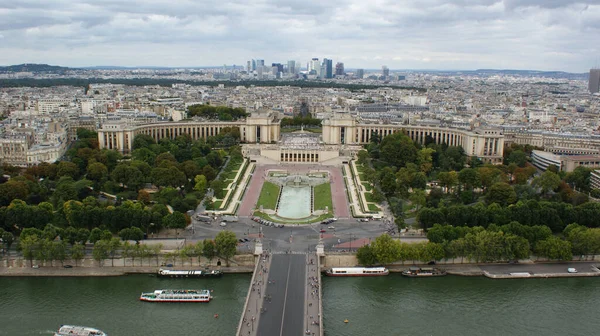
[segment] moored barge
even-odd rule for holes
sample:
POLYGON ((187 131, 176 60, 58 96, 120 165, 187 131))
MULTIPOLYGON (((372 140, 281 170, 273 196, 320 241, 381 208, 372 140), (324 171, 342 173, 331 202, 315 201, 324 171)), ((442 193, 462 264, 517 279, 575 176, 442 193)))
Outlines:
POLYGON ((389 274, 389 270, 384 267, 340 267, 338 268, 331 268, 325 271, 327 276, 342 276, 346 277, 355 276, 363 276, 361 277, 370 276, 385 276, 389 274))

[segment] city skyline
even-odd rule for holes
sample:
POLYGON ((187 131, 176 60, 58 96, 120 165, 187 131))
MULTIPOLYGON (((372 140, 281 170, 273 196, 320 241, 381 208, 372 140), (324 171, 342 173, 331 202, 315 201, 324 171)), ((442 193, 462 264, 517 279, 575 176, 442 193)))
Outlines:
POLYGON ((314 57, 325 58, 344 63, 347 68, 381 69, 384 64, 391 69, 429 69, 444 70, 497 69, 519 69, 584 73, 598 64, 597 36, 600 32, 600 6, 592 1, 480 0, 467 4, 463 1, 448 3, 441 0, 363 3, 356 1, 333 1, 328 3, 268 0, 249 3, 238 1, 191 3, 171 3, 159 0, 150 2, 134 1, 123 4, 107 1, 46 2, 30 1, 25 4, 0 5, 0 42, 0 64, 45 63, 72 67, 99 66, 156 66, 179 67, 217 66, 227 63, 244 67, 247 60, 256 57, 265 57, 274 62, 301 61, 303 66, 314 57))

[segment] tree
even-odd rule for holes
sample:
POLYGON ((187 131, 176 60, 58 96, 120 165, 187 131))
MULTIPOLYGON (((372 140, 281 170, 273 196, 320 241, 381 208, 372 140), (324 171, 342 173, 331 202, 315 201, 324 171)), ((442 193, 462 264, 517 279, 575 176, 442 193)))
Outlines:
POLYGON ((137 198, 138 202, 140 202, 145 205, 149 205, 151 201, 151 198, 150 193, 144 190, 140 190, 138 193, 138 197, 137 198))
POLYGON ((64 264, 64 260, 67 258, 66 243, 63 241, 51 241, 49 245, 50 249, 50 253, 51 267, 52 265, 52 260, 56 260, 60 261, 62 266, 64 264))
POLYGON ((119 232, 119 236, 123 241, 132 240, 136 241, 136 244, 139 244, 139 241, 143 240, 144 236, 144 233, 140 228, 133 226, 132 227, 123 229, 119 232))
POLYGON ((99 183, 103 181, 107 178, 108 174, 108 168, 103 164, 99 162, 93 162, 95 163, 90 163, 87 168, 87 170, 86 177, 91 180, 96 182, 99 183))
POLYGON ((2 232, 2 234, 0 237, 2 240, 3 244, 5 248, 6 253, 10 256, 10 249, 14 241, 14 235, 10 232, 2 232))
POLYGON ((557 237, 550 237, 546 239, 539 242, 538 243, 535 250, 537 256, 546 258, 552 260, 556 260, 567 261, 572 260, 573 255, 571 249, 572 247, 570 242, 561 239, 557 237))
POLYGON ((88 239, 90 243, 94 244, 98 241, 102 239, 102 237, 103 233, 101 229, 97 228, 95 228, 91 230, 91 231, 88 239))
POLYGON ((365 165, 368 161, 369 156, 368 152, 364 150, 360 150, 357 154, 357 163, 365 165))
POLYGON ((99 266, 101 267, 102 265, 102 261, 108 258, 109 254, 110 246, 110 241, 108 240, 98 240, 94 245, 94 247, 92 253, 93 258, 97 261, 99 266))
POLYGON ((178 187, 182 186, 186 184, 187 180, 184 174, 175 167, 169 168, 154 168, 151 173, 151 178, 154 185, 161 187, 171 186, 172 187, 178 187))
POLYGON ((226 230, 218 233, 215 239, 215 245, 218 255, 226 259, 227 265, 229 265, 229 259, 234 256, 237 250, 237 239, 235 235, 232 231, 226 230))
POLYGON ((71 247, 70 255, 72 260, 75 261, 75 266, 77 266, 78 261, 82 261, 85 256, 85 247, 83 244, 77 243, 71 247))
POLYGON ((196 175, 194 179, 195 184, 193 189, 203 194, 206 192, 207 184, 208 183, 206 177, 203 175, 196 175))
POLYGON ((505 177, 503 174, 504 173, 494 166, 490 165, 478 168, 478 172, 482 188, 486 190, 494 184, 498 182, 502 182, 505 177))
POLYGON ((203 250, 204 246, 202 241, 199 241, 193 246, 194 250, 194 256, 197 258, 198 266, 200 266, 200 261, 201 257, 203 254, 203 250))
POLYGON ((58 169, 57 174, 58 177, 62 177, 66 176, 70 177, 74 179, 78 177, 79 173, 79 168, 75 163, 67 161, 60 161, 58 165, 58 169))
POLYGON ((582 191, 589 191, 590 187, 590 181, 592 169, 581 166, 577 166, 572 173, 567 174, 565 181, 570 184, 571 184, 577 188, 582 191))
POLYGON ((480 178, 477 170, 472 168, 465 168, 461 170, 460 170, 458 175, 458 179, 460 183, 465 187, 463 188, 470 190, 480 183, 480 178))
POLYGON ((515 190, 508 184, 503 182, 497 182, 491 186, 487 192, 486 198, 487 204, 496 203, 502 206, 506 206, 512 204, 516 202, 517 198, 515 190))
POLYGON ((219 198, 223 198, 224 196, 224 186, 225 188, 224 182, 219 179, 218 179, 211 181, 210 185, 212 190, 213 190, 214 196, 214 197, 219 198))
POLYGON ((425 148, 420 149, 417 154, 417 161, 421 172, 427 174, 431 171, 432 167, 432 155, 436 152, 434 149, 425 147, 425 148))
POLYGON ((28 235, 24 237, 20 237, 19 246, 24 257, 30 261, 30 266, 33 266, 33 259, 37 253, 37 251, 39 248, 41 239, 36 235, 28 235))
POLYGON ((423 207, 426 203, 426 196, 427 196, 424 190, 420 189, 414 189, 410 195, 409 199, 410 199, 411 203, 416 206, 416 211, 419 211, 421 207, 423 207))
POLYGON ((130 188, 134 188, 142 183, 143 179, 142 173, 136 168, 123 163, 121 163, 115 167, 111 174, 112 179, 117 183, 122 184, 125 188, 129 187, 130 188))
POLYGON ((513 163, 520 167, 525 167, 525 166, 527 162, 527 157, 526 153, 520 150, 515 150, 510 153, 506 159, 506 160, 505 164, 508 165, 513 163))
POLYGON ((445 192, 449 193, 454 186, 458 183, 458 175, 455 171, 451 171, 449 172, 441 172, 437 175, 440 185, 444 188, 445 192))
POLYGON ((55 206, 63 203, 69 200, 77 200, 78 198, 77 190, 75 186, 74 180, 70 177, 62 177, 59 181, 55 190, 52 194, 52 199, 55 206))
MULTIPOLYGON (((109 241, 108 248, 108 253, 111 259, 111 266, 115 267, 114 266, 114 259, 118 250, 122 247, 122 244, 119 238, 113 238, 109 241)), ((143 237, 143 232, 142 235, 143 237)))
POLYGON ((363 245, 362 247, 358 248, 356 255, 358 261, 360 265, 369 266, 371 266, 377 263, 377 260, 373 250, 370 245, 363 245))
POLYGON ((449 146, 446 150, 441 153, 439 158, 440 166, 441 170, 449 171, 453 170, 458 171, 464 168, 466 164, 467 158, 463 148, 459 146, 449 146))
POLYGON ((424 249, 425 253, 421 260, 422 262, 436 261, 440 260, 444 258, 445 254, 444 248, 442 244, 435 243, 431 242, 427 242, 424 249))
POLYGON ((373 252, 376 257, 377 261, 382 264, 389 264, 396 261, 400 259, 400 248, 399 244, 395 241, 388 234, 383 234, 375 239, 373 243, 371 244, 373 252))
POLYGON ((560 185, 561 181, 560 177, 556 174, 548 170, 543 173, 539 177, 535 178, 533 184, 541 189, 542 193, 545 194, 556 189, 560 185))
POLYGON ((163 219, 162 223, 165 227, 176 230, 176 235, 178 234, 178 230, 180 229, 184 229, 185 228, 187 223, 185 215, 183 213, 176 211, 175 210, 172 214, 166 215, 163 219))
POLYGON ((204 257, 208 259, 210 264, 212 260, 216 255, 216 248, 215 243, 213 240, 205 239, 203 243, 203 251, 202 253, 204 257))

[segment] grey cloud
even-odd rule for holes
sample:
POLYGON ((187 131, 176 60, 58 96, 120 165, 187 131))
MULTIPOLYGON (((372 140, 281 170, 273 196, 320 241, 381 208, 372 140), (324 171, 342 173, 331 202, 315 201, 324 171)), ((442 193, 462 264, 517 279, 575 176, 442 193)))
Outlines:
POLYGON ((334 57, 352 62, 347 67, 379 67, 382 62, 393 68, 501 67, 582 70, 593 56, 589 51, 580 52, 582 45, 598 54, 597 40, 600 18, 600 7, 596 1, 514 0, 371 0, 254 0, 227 0, 179 1, 155 0, 9 1, 0 0, 0 32, 4 37, 0 46, 0 64, 20 63, 24 60, 70 65, 88 65, 99 64, 132 65, 139 60, 153 60, 154 65, 204 65, 228 63, 242 64, 247 58, 260 57, 268 61, 303 60, 312 57, 334 57), (566 61, 559 58, 566 53, 571 56, 566 61), (81 54, 88 58, 73 58, 81 54), (37 50, 46 50, 41 53, 31 53, 37 50), (34 54, 37 60, 30 59, 34 54))

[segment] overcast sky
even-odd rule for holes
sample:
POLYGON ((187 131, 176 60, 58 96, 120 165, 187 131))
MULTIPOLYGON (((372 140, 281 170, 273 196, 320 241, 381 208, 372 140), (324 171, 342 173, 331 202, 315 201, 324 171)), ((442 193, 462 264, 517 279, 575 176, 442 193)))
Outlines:
POLYGON ((267 64, 294 59, 306 64, 311 57, 330 58, 335 62, 344 62, 347 68, 380 68, 383 64, 392 69, 475 69, 479 68, 557 70, 586 73, 590 67, 600 65, 600 0, 388 0, 76 0, 0 0, 0 64, 41 63, 68 66, 114 65, 125 66, 172 66, 245 65, 250 58, 264 59, 267 64))

